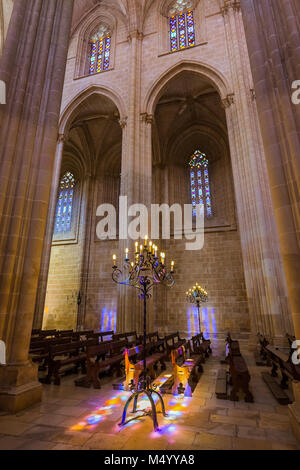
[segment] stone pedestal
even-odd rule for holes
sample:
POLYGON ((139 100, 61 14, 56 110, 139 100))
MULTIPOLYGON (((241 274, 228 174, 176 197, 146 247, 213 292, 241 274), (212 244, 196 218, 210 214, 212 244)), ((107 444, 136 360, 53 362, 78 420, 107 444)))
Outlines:
POLYGON ((42 385, 37 380, 37 374, 38 366, 29 361, 25 364, 17 365, 0 366, 0 409, 8 412, 15 413, 40 401, 42 397, 42 385))

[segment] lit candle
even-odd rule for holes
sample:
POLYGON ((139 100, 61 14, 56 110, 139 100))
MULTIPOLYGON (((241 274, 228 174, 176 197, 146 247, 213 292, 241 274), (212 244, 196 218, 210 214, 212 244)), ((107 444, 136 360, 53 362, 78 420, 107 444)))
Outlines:
POLYGON ((155 258, 157 258, 157 252, 158 248, 155 244, 155 258))
POLYGON ((138 242, 136 242, 135 245, 136 249, 136 253, 138 253, 138 242))
POLYGON ((116 265, 117 256, 115 255, 113 255, 113 261, 115 267, 116 265))
POLYGON ((153 243, 151 240, 149 243, 149 253, 152 253, 152 247, 153 243))
POLYGON ((145 247, 147 247, 148 241, 148 236, 145 236, 145 247))
POLYGON ((126 248, 125 253, 125 261, 128 261, 129 257, 128 258, 129 250, 130 249, 126 248))
POLYGON ((143 246, 141 244, 140 246, 140 254, 142 255, 143 250, 143 246))
POLYGON ((174 271, 175 262, 173 260, 171 263, 171 273, 175 272, 174 271))

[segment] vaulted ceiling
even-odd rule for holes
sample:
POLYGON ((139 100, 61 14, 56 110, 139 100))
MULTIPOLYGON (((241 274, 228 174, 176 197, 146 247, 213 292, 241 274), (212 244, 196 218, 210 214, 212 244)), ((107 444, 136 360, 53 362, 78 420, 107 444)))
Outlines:
POLYGON ((98 6, 102 6, 110 11, 115 13, 118 16, 123 18, 127 25, 129 31, 136 30, 142 30, 144 21, 147 13, 154 0, 75 0, 72 29, 74 30, 85 16, 88 13, 98 6))
POLYGON ((167 84, 157 106, 155 116, 155 123, 153 144, 154 148, 154 163, 159 164, 170 162, 181 165, 185 164, 194 151, 198 149, 207 154, 213 160, 217 159, 223 147, 227 145, 227 137, 226 116, 219 95, 212 85, 197 74, 185 71, 179 74, 167 84))
POLYGON ((122 131, 119 122, 119 114, 116 106, 111 100, 103 96, 95 94, 91 96, 78 106, 72 117, 67 141, 65 147, 65 153, 75 156, 86 169, 89 173, 94 174, 100 171, 107 174, 120 173, 122 138, 122 131))

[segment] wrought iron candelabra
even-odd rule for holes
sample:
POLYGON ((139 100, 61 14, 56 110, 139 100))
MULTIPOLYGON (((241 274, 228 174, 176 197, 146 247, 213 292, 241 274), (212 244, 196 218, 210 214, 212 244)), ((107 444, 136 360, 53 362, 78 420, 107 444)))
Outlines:
POLYGON ((199 286, 197 282, 196 285, 191 289, 187 292, 186 291, 187 301, 190 303, 196 304, 198 309, 199 334, 200 332, 201 334, 201 318, 200 313, 201 303, 203 303, 207 302, 208 298, 208 293, 200 286, 199 286))
POLYGON ((143 300, 143 319, 144 323, 143 328, 143 372, 140 377, 139 381, 125 405, 120 426, 124 426, 126 422, 127 411, 131 402, 133 402, 133 413, 137 412, 138 399, 143 395, 147 397, 151 405, 151 412, 145 412, 146 415, 151 414, 155 431, 158 430, 157 412, 155 403, 153 399, 153 395, 157 396, 161 404, 163 416, 166 416, 165 408, 163 399, 160 393, 151 386, 151 379, 147 375, 146 339, 147 331, 147 300, 152 297, 152 288, 158 284, 162 284, 168 287, 173 287, 174 283, 173 275, 175 263, 171 261, 171 268, 170 272, 167 271, 165 263, 166 258, 165 253, 161 253, 158 257, 158 247, 146 237, 144 244, 136 243, 134 257, 131 261, 129 258, 129 250, 126 248, 125 258, 121 268, 117 264, 117 256, 113 255, 113 271, 112 278, 115 283, 122 285, 133 287, 138 290, 138 297, 143 300))

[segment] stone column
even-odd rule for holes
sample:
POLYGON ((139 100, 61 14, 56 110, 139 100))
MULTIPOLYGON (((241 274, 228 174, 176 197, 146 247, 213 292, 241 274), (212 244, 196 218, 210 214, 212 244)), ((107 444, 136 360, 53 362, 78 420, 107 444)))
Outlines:
MULTIPOLYGON (((128 102, 128 118, 126 122, 126 126, 123 130, 122 161, 121 184, 120 195, 128 197, 128 207, 134 203, 139 203, 143 202, 140 191, 140 183, 141 133, 140 107, 141 85, 142 46, 143 34, 137 30, 132 30, 129 34, 128 40, 130 44, 130 72, 128 102)), ((138 299, 136 290, 132 288, 124 286, 119 287, 118 303, 117 326, 118 331, 122 331, 137 330, 141 332, 142 319, 141 312, 141 301, 138 299)), ((119 247, 120 251, 120 255, 124 255, 126 247, 134 249, 134 240, 120 240, 119 247)))
POLYGON ((47 218, 53 174, 58 125, 73 8, 73 0, 15 0, 13 15, 0 64, 0 78, 8 84, 7 105, 1 109, 0 160, 0 256, 0 337, 5 341, 7 349, 7 365, 0 368, 0 409, 15 412, 41 399, 42 388, 37 379, 37 366, 32 364, 28 357, 29 348, 47 218))
POLYGON ((48 214, 45 239, 44 239, 42 260, 41 265, 38 286, 37 295, 33 325, 33 329, 41 329, 43 324, 44 311, 47 287, 52 244, 58 196, 58 189, 60 181, 60 177, 62 160, 65 141, 65 137, 62 133, 59 137, 57 145, 55 160, 55 164, 51 189, 51 196, 48 214))
MULTIPOLYGON (((299 203, 300 185, 300 105, 293 105, 291 98, 292 91, 291 87, 293 80, 300 80, 300 12, 297 0, 284 0, 277 2, 270 0, 241 0, 244 23, 257 101, 257 104, 268 168, 270 186, 279 236, 280 246, 287 283, 289 303, 291 309, 296 338, 300 341, 300 207, 299 203)), ((300 442, 300 383, 294 385, 295 395, 295 403, 289 407, 292 426, 300 442)))
POLYGON ((278 247, 278 237, 274 217, 270 191, 265 182, 268 177, 255 99, 252 90, 251 68, 249 63, 239 2, 235 0, 225 0, 223 10, 225 28, 234 94, 229 96, 223 102, 226 111, 230 141, 234 179, 245 275, 249 305, 252 334, 252 343, 257 344, 255 337, 258 331, 267 334, 276 343, 284 342, 284 330, 288 310, 286 288, 281 259, 278 247))

